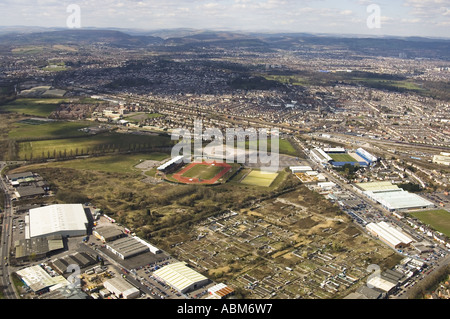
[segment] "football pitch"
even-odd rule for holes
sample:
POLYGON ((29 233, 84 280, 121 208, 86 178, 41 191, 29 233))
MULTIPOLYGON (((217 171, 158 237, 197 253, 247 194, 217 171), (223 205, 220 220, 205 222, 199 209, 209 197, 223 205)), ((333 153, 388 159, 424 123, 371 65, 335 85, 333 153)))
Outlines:
POLYGON ((213 165, 207 165, 199 164, 194 166, 184 173, 182 175, 183 177, 190 178, 196 178, 202 180, 209 180, 220 173, 224 168, 224 167, 213 165))
POLYGON ((450 238, 450 212, 441 208, 440 210, 423 211, 411 213, 412 216, 420 220, 424 223, 428 225, 432 228, 444 234, 450 238))
POLYGON ((259 186, 268 187, 271 185, 278 175, 278 173, 266 172, 253 170, 243 179, 241 183, 247 185, 259 186))
POLYGON ((232 170, 232 166, 228 164, 224 163, 213 163, 204 162, 200 163, 192 163, 185 167, 180 171, 174 174, 173 173, 173 178, 179 182, 187 184, 215 184, 229 172, 232 170))
POLYGON ((332 161, 339 162, 359 162, 351 156, 347 154, 327 154, 334 160, 332 161))

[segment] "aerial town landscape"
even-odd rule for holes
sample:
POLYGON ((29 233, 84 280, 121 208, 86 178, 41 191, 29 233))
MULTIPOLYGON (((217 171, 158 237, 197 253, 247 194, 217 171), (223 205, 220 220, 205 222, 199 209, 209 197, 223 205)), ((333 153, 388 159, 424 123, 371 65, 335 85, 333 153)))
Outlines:
POLYGON ((0 31, 0 224, 1 238, 0 299, 165 299, 188 300, 373 299, 450 299, 450 38, 371 37, 305 33, 216 31, 184 28, 138 31, 110 29, 38 29, 1 26, 0 31))

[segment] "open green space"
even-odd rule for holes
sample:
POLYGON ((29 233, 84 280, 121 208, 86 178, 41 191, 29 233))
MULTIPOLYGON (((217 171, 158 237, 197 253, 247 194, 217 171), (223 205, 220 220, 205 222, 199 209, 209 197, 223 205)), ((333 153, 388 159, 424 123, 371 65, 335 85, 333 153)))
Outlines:
POLYGON ((358 161, 351 156, 347 154, 327 154, 336 162, 356 162, 358 161))
POLYGON ((80 121, 76 122, 57 121, 47 122, 27 119, 16 123, 12 127, 11 131, 9 133, 9 138, 17 140, 36 139, 50 139, 66 137, 86 136, 88 134, 78 130, 92 125, 92 123, 80 121))
POLYGON ((277 177, 279 173, 266 172, 262 171, 252 170, 242 181, 241 183, 247 185, 259 186, 266 187, 270 187, 273 182, 277 177))
POLYGON ((201 164, 199 164, 194 166, 183 174, 182 175, 183 177, 192 178, 198 178, 202 180, 209 180, 211 179, 221 172, 221 171, 225 168, 220 166, 201 164))
POLYGON ((125 116, 124 119, 130 122, 137 123, 144 120, 149 119, 161 117, 163 117, 163 115, 158 113, 136 113, 129 116, 125 116))
MULTIPOLYGON (((298 156, 298 153, 291 143, 288 140, 280 138, 279 141, 279 153, 281 154, 293 156, 298 156)), ((271 153, 271 144, 272 142, 270 138, 267 141, 267 151, 271 153)), ((239 148, 243 148, 243 142, 239 142, 235 145, 239 148)), ((248 140, 245 143, 245 148, 249 150, 250 143, 248 140)), ((257 146, 259 150, 259 141, 258 139, 257 146)))
MULTIPOLYGON (((155 152, 156 153, 140 154, 124 154, 110 155, 92 158, 78 159, 59 162, 55 162, 50 164, 37 164, 35 167, 45 166, 50 165, 56 168, 67 168, 88 171, 95 171, 115 173, 130 173, 140 171, 135 166, 146 160, 158 161, 162 161, 168 158, 170 155, 165 153, 155 152)), ((34 168, 32 165, 30 168, 34 168)))
POLYGON ((61 158, 69 156, 88 155, 96 154, 103 155, 114 152, 133 151, 139 151, 151 149, 151 148, 166 147, 171 145, 170 137, 166 136, 152 135, 122 134, 118 133, 108 133, 87 137, 71 138, 47 140, 20 142, 18 144, 18 159, 25 160, 32 158, 61 158))
POLYGON ((68 100, 65 99, 55 98, 20 98, 1 106, 0 105, 0 110, 3 111, 13 112, 21 114, 39 117, 47 117, 58 108, 60 104, 68 100))
POLYGON ((444 234, 448 237, 450 237, 450 212, 441 208, 440 210, 421 211, 417 212, 411 213, 412 216, 418 219, 432 228, 444 234))

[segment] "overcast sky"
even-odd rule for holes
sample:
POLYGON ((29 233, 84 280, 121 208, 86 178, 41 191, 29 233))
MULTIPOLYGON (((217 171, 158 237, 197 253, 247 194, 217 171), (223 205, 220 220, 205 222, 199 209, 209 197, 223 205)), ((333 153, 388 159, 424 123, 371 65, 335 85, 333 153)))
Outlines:
POLYGON ((384 35, 417 36, 450 37, 450 0, 341 0, 225 0, 89 0, 0 0, 0 26, 16 26, 67 27, 67 20, 71 13, 66 10, 71 3, 80 7, 80 28, 93 27, 105 28, 109 27, 146 29, 151 30, 167 28, 202 28, 226 30, 259 31, 276 31, 384 35), (380 28, 375 28, 374 11, 368 12, 367 7, 372 4, 378 5, 380 12, 380 28), (367 22, 369 18, 371 23, 369 27, 367 22))

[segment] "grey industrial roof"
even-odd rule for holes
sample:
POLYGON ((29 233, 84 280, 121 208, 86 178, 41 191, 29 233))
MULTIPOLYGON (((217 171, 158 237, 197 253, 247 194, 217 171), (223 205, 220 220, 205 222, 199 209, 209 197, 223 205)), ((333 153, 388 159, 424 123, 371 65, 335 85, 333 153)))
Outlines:
POLYGON ((26 197, 31 196, 44 195, 45 193, 44 189, 42 187, 38 187, 38 186, 33 185, 31 186, 21 186, 16 188, 16 192, 18 193, 20 197, 26 197))
POLYGON ((134 255, 148 251, 149 249, 148 247, 135 239, 131 237, 125 237, 120 239, 119 239, 112 242, 108 244, 109 247, 121 254, 126 258, 134 255))
POLYGON ((95 231, 96 232, 101 236, 102 236, 106 239, 116 237, 124 234, 123 233, 119 228, 113 227, 109 226, 111 227, 104 227, 96 228, 95 231))

